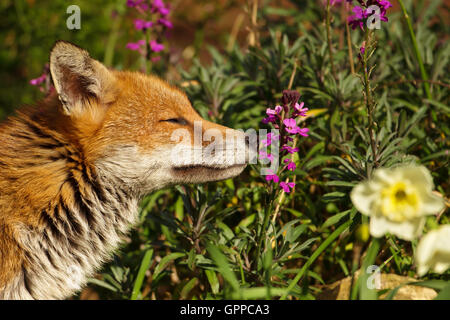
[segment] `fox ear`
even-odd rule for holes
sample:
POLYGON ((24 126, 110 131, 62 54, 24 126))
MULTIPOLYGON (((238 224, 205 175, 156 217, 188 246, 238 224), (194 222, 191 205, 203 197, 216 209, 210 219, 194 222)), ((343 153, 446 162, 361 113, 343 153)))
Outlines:
POLYGON ((76 109, 86 100, 90 98, 94 98, 101 100, 114 78, 110 71, 103 65, 90 57, 88 52, 68 42, 62 41, 55 42, 50 54, 50 70, 55 88, 57 92, 65 113, 69 115, 76 109))

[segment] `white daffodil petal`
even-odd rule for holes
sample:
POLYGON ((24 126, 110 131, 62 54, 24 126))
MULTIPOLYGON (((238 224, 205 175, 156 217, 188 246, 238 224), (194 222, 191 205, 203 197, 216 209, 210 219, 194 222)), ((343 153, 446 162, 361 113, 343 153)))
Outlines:
POLYGON ((379 237, 387 233, 392 233, 405 240, 412 240, 421 234, 424 223, 424 217, 428 215, 437 214, 444 206, 443 199, 433 193, 433 182, 432 177, 428 170, 423 166, 411 166, 398 167, 390 169, 381 168, 374 171, 372 179, 361 183, 355 186, 351 193, 351 199, 355 207, 362 213, 371 217, 370 229, 373 236, 379 237))
POLYGON ((415 257, 419 276, 422 276, 427 273, 430 269, 438 273, 444 273, 450 266, 450 225, 444 225, 437 229, 428 232, 420 241, 417 247, 415 257))
POLYGON ((394 222, 390 220, 383 216, 380 215, 371 217, 370 224, 370 232, 372 236, 376 237, 380 237, 387 233, 393 234, 402 239, 410 241, 417 237, 421 234, 425 222, 425 218, 418 218, 401 222, 394 222))
POLYGON ((434 187, 433 180, 431 175, 429 171, 423 166, 407 166, 402 168, 401 172, 403 177, 408 180, 413 184, 421 187, 428 190, 432 190, 434 187))
POLYGON ((366 183, 361 183, 354 187, 350 195, 351 199, 357 210, 366 215, 371 215, 371 209, 373 202, 376 198, 378 193, 373 189, 369 183, 365 182, 366 183))
POLYGON ((445 206, 444 199, 441 197, 430 192, 429 192, 425 194, 422 194, 422 210, 425 215, 430 215, 439 213, 445 206))
POLYGON ((390 184, 394 182, 398 179, 398 175, 395 171, 387 169, 381 168, 374 171, 373 178, 373 182, 388 184, 390 184))
POLYGON ((440 274, 445 272, 450 267, 450 263, 436 262, 434 266, 433 267, 433 271, 437 272, 435 273, 440 273, 440 274))

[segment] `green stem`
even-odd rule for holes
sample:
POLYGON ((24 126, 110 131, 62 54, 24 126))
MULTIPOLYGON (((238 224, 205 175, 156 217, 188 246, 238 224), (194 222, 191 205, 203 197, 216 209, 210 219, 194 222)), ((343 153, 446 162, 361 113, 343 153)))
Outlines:
POLYGON ((149 30, 147 29, 145 30, 146 46, 146 54, 144 60, 145 58, 145 72, 146 74, 150 74, 152 66, 151 61, 151 56, 150 39, 149 30))
POLYGON ((419 49, 416 38, 411 21, 407 12, 404 4, 402 0, 398 0, 399 3, 401 7, 405 20, 407 23, 410 35, 413 45, 416 56, 419 64, 421 75, 423 81, 426 94, 428 100, 432 100, 432 97, 429 84, 427 81, 429 80, 426 70, 424 66, 422 58, 419 49))
POLYGON ((332 46, 331 31, 331 21, 330 2, 332 0, 327 0, 326 17, 326 29, 327 35, 328 47, 330 59, 331 68, 334 79, 337 80, 337 76, 335 67, 334 63, 334 59, 332 46))
POLYGON ((287 289, 285 294, 279 300, 285 300, 288 295, 303 276, 311 265, 329 245, 342 233, 349 227, 353 220, 349 220, 343 224, 336 229, 316 250, 307 261, 300 271, 298 273, 295 278, 291 281, 287 289))
POLYGON ((262 245, 263 240, 264 236, 264 232, 267 230, 273 206, 273 200, 271 203, 266 209, 264 213, 264 218, 263 225, 258 234, 256 257, 255 261, 256 263, 256 270, 261 255, 262 245))
POLYGON ((122 14, 118 13, 114 20, 113 21, 111 32, 108 38, 106 46, 104 60, 104 64, 109 67, 112 67, 114 58, 115 47, 118 37, 122 20, 122 14))
POLYGON ((377 289, 373 288, 373 289, 368 287, 367 281, 370 275, 367 271, 368 267, 374 264, 380 248, 381 242, 379 238, 373 238, 372 242, 363 261, 362 265, 358 279, 358 284, 360 295, 360 300, 375 300, 378 298, 377 289))
MULTIPOLYGON (((369 131, 370 143, 372 151, 374 166, 377 167, 378 165, 378 161, 377 148, 374 133, 374 127, 375 127, 373 114, 375 109, 373 103, 372 94, 372 90, 370 84, 368 65, 368 54, 372 49, 371 36, 371 32, 367 27, 365 34, 365 49, 364 54, 362 58, 363 63, 364 85, 366 102, 366 106, 368 114, 369 120, 369 131)), ((368 172, 369 178, 372 172, 368 172)))

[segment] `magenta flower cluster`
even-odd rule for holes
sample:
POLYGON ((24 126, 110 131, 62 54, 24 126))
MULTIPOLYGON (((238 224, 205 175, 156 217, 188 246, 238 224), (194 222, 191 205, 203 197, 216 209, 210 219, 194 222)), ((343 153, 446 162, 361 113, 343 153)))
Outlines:
POLYGON ((49 66, 47 63, 44 67, 43 73, 38 77, 30 80, 30 82, 29 82, 31 85, 39 87, 39 90, 44 93, 48 93, 52 91, 54 89, 52 85, 51 86, 50 71, 49 66))
MULTIPOLYGON (((350 3, 354 0, 331 0, 330 3, 331 6, 338 5, 344 2, 345 1, 349 3, 350 3)), ((328 0, 325 0, 325 4, 327 1, 328 0)))
POLYGON ((348 19, 348 22, 352 29, 356 29, 358 26, 362 30, 364 30, 364 26, 368 18, 373 15, 379 15, 380 22, 381 21, 387 22, 389 20, 386 16, 387 9, 393 6, 390 1, 384 0, 357 0, 360 6, 356 6, 352 9, 353 13, 348 19), (370 9, 371 6, 377 6, 379 9, 379 13, 375 12, 370 9))
MULTIPOLYGON (((134 26, 136 30, 142 31, 144 36, 147 32, 147 30, 152 30, 153 39, 148 41, 144 40, 140 40, 136 42, 129 42, 125 47, 134 51, 138 51, 143 55, 151 56, 146 52, 149 51, 156 53, 163 51, 166 47, 161 42, 162 39, 166 34, 167 29, 173 28, 172 22, 167 18, 170 13, 170 6, 161 0, 155 0, 151 1, 145 0, 127 0, 127 6, 136 9, 142 16, 142 18, 134 20, 134 26)), ((161 57, 152 57, 153 62, 158 61, 161 57)))
POLYGON ((274 109, 268 108, 266 111, 267 117, 262 120, 262 123, 267 124, 278 130, 279 134, 268 133, 265 140, 261 140, 261 145, 265 147, 264 149, 259 151, 259 159, 263 160, 267 159, 272 163, 275 159, 272 153, 267 152, 267 147, 276 148, 282 146, 279 153, 280 159, 284 159, 282 168, 276 172, 269 170, 269 174, 264 178, 269 182, 279 183, 280 188, 288 193, 295 187, 295 183, 291 182, 280 182, 280 174, 285 170, 293 171, 297 168, 295 162, 291 160, 291 155, 299 151, 293 144, 293 137, 297 135, 307 137, 309 130, 308 128, 301 128, 298 124, 298 120, 302 117, 306 117, 308 109, 304 107, 304 102, 299 103, 300 94, 295 91, 284 90, 282 100, 282 105, 277 105, 274 109))

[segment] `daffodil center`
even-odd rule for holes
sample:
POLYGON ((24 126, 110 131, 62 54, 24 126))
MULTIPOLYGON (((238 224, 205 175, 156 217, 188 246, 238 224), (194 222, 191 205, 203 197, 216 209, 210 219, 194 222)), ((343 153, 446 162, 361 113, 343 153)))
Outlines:
POLYGON ((407 195, 405 191, 403 190, 397 190, 395 194, 396 201, 403 201, 407 199, 407 195))
POLYGON ((390 220, 393 221, 400 222, 419 216, 419 196, 416 188, 408 183, 402 182, 397 182, 385 188, 382 192, 382 214, 390 220))

